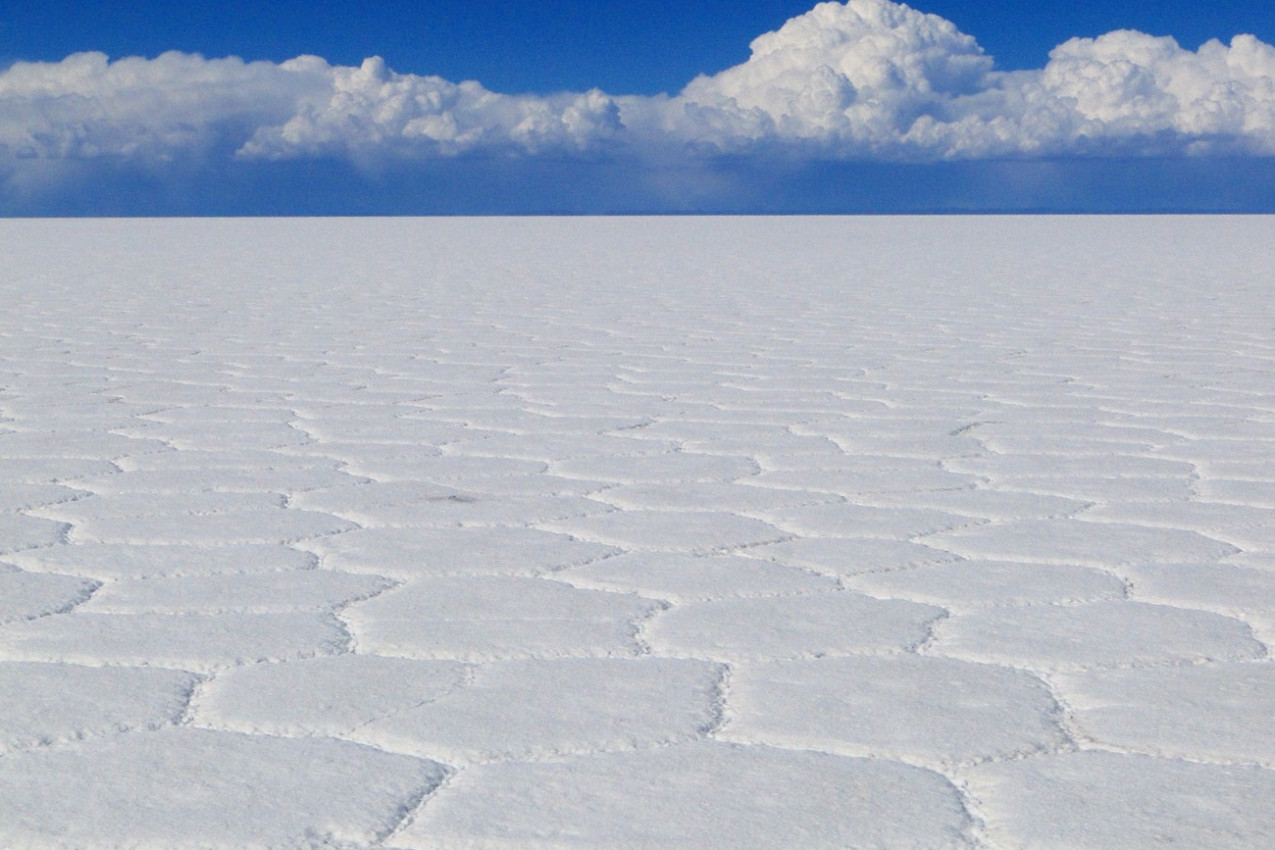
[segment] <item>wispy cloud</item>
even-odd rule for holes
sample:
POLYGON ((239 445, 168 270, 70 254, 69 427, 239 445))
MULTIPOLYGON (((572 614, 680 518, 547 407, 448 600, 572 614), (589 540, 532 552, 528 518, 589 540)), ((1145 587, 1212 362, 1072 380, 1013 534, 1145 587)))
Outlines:
POLYGON ((154 168, 213 160, 265 161, 336 158, 367 168, 381 163, 480 155, 520 157, 713 157, 723 155, 777 154, 799 158, 922 162, 1007 157, 1275 154, 1275 48, 1245 34, 1187 51, 1170 38, 1125 31, 1062 43, 1038 71, 999 72, 974 39, 943 19, 885 0, 824 3, 753 41, 750 60, 714 75, 698 77, 672 97, 611 96, 598 90, 547 96, 504 95, 478 84, 393 72, 375 57, 356 67, 335 66, 309 55, 278 64, 170 53, 148 60, 81 53, 53 63, 18 62, 0 74, 0 178, 11 187, 57 171, 102 161, 154 168))

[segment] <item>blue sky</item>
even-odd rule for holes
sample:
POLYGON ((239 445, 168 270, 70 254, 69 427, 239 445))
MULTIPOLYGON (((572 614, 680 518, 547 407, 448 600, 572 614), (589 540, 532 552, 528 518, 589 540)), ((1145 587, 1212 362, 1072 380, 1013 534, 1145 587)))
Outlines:
POLYGON ((759 212, 1275 210, 1275 2, 1089 0, 1043 4, 930 0, 910 9, 882 0, 861 0, 815 15, 811 3, 790 0, 593 2, 474 0, 243 3, 4 2, 0 6, 0 142, 0 214, 253 214, 560 212, 759 212), (783 28, 760 56, 749 57, 753 38, 783 28), (307 64, 286 62, 302 53, 322 57, 307 64), (1150 38, 1173 35, 1176 48, 1150 38), (1106 35, 1126 28, 1145 36, 1106 35), (66 58, 89 50, 105 56, 66 58))
MULTIPOLYGON (((20 59, 58 60, 75 51, 100 50, 114 57, 130 55, 154 56, 168 50, 281 61, 309 52, 337 64, 357 64, 365 57, 380 54, 395 71, 442 76, 451 80, 476 79, 492 90, 511 93, 600 88, 612 94, 647 94, 676 91, 698 73, 712 73, 747 60, 749 41, 813 7, 814 0, 481 0, 329 0, 322 2, 229 3, 213 0, 107 2, 6 0, 0 4, 0 63, 20 59)), ((1275 4, 1261 0, 1072 0, 1030 4, 1021 0, 935 0, 913 4, 919 9, 945 17, 976 38, 1005 70, 1040 67, 1053 47, 1074 36, 1096 36, 1117 29, 1136 29, 1155 35, 1172 35, 1192 50, 1210 38, 1227 39, 1243 31, 1275 44, 1275 4)))

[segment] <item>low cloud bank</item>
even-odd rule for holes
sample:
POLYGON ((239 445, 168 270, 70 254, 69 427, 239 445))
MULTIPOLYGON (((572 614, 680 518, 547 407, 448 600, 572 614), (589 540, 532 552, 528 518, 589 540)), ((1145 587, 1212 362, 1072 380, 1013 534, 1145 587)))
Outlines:
POLYGON ((691 81, 678 95, 650 97, 614 96, 598 91, 541 96, 499 94, 478 84, 393 72, 375 57, 356 67, 332 66, 319 57, 304 56, 278 64, 170 53, 148 60, 81 53, 53 63, 18 62, 0 74, 0 176, 9 192, 38 191, 41 182, 104 161, 158 171, 205 163, 337 159, 362 169, 470 157, 660 160, 747 156, 922 163, 1003 158, 1275 155, 1275 48, 1245 34, 1188 51, 1171 39, 1127 30, 1063 43, 1039 71, 1000 72, 974 39, 944 19, 886 0, 824 3, 755 40, 747 63, 691 81))

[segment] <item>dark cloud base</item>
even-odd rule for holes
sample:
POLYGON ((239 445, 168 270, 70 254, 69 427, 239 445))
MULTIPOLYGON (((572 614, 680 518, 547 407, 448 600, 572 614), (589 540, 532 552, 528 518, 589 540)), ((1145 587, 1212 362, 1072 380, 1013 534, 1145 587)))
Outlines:
POLYGON ((190 216, 760 214, 1060 213, 1275 213, 1275 159, 1250 157, 1011 160, 924 164, 852 162, 791 162, 719 157, 698 162, 656 165, 648 162, 469 158, 382 168, 370 174, 338 159, 264 163, 233 163, 220 169, 140 171, 132 167, 94 168, 50 191, 0 194, 0 216, 190 216))

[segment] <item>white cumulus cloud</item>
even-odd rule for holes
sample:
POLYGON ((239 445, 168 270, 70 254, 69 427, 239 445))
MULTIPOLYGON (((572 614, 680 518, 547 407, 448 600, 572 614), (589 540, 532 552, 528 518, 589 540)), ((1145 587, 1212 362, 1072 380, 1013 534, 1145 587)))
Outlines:
POLYGON ((1183 49, 1170 37, 1155 38, 1135 31, 1118 31, 1093 39, 1072 39, 1054 50, 1045 69, 1023 87, 1036 102, 1065 104, 1070 122, 1062 143, 1084 136, 1091 138, 1149 137, 1169 134, 1188 146, 1215 143, 1263 153, 1275 153, 1275 49, 1248 35, 1235 36, 1229 47, 1214 39, 1195 52, 1183 49))
POLYGON ((153 59, 133 57, 111 61, 102 53, 80 53, 54 63, 17 62, 0 75, 0 146, 16 158, 81 159, 99 157, 130 157, 161 160, 214 146, 227 137, 250 133, 257 127, 285 119, 300 100, 315 96, 322 82, 288 71, 291 63, 245 62, 237 58, 207 59, 200 56, 170 52, 153 59))
POLYGON ((1094 39, 1073 39, 1056 48, 1043 70, 1001 73, 974 40, 946 20, 887 0, 851 0, 847 3, 825 3, 752 42, 752 57, 744 64, 692 82, 667 108, 698 117, 674 124, 682 133, 727 150, 777 142, 804 143, 829 156, 913 159, 954 159, 1017 154, 1206 152, 1213 149, 1265 154, 1275 153, 1275 49, 1248 35, 1236 36, 1229 47, 1215 40, 1192 52, 1169 38, 1122 30, 1094 39))
POLYGON ((550 97, 512 96, 490 92, 475 82, 452 83, 437 77, 393 73, 379 57, 365 60, 359 68, 332 66, 319 57, 303 56, 279 64, 204 57, 171 52, 150 60, 133 57, 111 62, 101 53, 76 54, 56 63, 17 63, 0 75, 0 145, 16 158, 81 159, 99 157, 165 160, 216 147, 227 147, 238 157, 271 159, 332 154, 374 158, 386 154, 453 155, 477 149, 501 148, 530 155, 551 149, 586 150, 606 141, 620 130, 618 106, 599 91, 550 97))
POLYGON ((389 159, 442 158, 475 153, 512 156, 642 156, 649 151, 711 157, 717 153, 789 152, 798 157, 935 161, 999 156, 1275 153, 1275 48, 1245 34, 1187 51, 1170 38, 1125 31, 1063 43, 1052 52, 1046 67, 1032 71, 1000 72, 975 40, 944 19, 889 0, 826 2, 754 41, 748 62, 692 81, 676 96, 614 97, 599 91, 544 96, 499 94, 477 83, 393 72, 377 57, 347 68, 308 55, 280 63, 217 59, 173 52, 151 59, 78 54, 57 62, 19 62, 0 73, 0 180, 36 163, 198 163, 213 157, 258 161, 332 157, 370 165, 389 159))
POLYGON ((891 152, 921 115, 946 120, 954 103, 989 86, 993 62, 971 37, 960 32, 950 21, 886 0, 852 0, 848 4, 821 3, 810 12, 789 21, 778 31, 762 35, 751 44, 752 56, 745 64, 691 82, 674 105, 719 113, 718 125, 734 135, 719 132, 718 143, 728 146, 768 138, 823 141, 833 151, 845 153, 891 152))
POLYGON ((305 57, 282 65, 292 72, 323 81, 314 94, 298 99, 286 121, 259 127, 237 152, 246 157, 285 158, 299 155, 338 154, 373 157, 381 153, 453 155, 479 149, 496 149, 532 154, 549 150, 584 151, 611 140, 622 130, 616 101, 599 91, 545 97, 504 95, 489 91, 476 82, 453 83, 438 77, 394 73, 379 57, 365 60, 359 68, 333 67, 316 57, 305 57))

